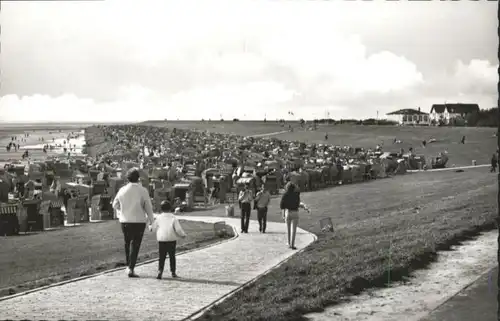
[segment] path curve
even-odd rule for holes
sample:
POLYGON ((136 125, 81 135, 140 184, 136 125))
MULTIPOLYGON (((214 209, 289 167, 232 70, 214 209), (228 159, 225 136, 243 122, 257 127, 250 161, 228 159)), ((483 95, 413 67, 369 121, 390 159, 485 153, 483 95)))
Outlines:
POLYGON ((236 236, 231 240, 212 246, 179 254, 177 258, 177 272, 181 278, 174 280, 168 277, 170 273, 165 273, 166 277, 162 280, 156 280, 157 260, 140 265, 135 269, 142 278, 136 279, 127 278, 123 268, 117 269, 87 277, 54 284, 44 288, 2 299, 0 306, 0 315, 5 319, 84 320, 94 319, 117 320, 149 320, 154 321, 173 320, 185 320, 195 318, 206 309, 237 292, 302 250, 315 241, 317 237, 311 233, 299 228, 297 232, 296 245, 299 250, 293 251, 286 246, 286 227, 285 223, 268 222, 267 234, 259 234, 257 222, 252 220, 248 234, 238 235, 239 218, 183 216, 179 219, 212 223, 224 221, 234 229, 236 236))
POLYGON ((428 172, 447 171, 460 170, 467 169, 482 168, 487 167, 491 167, 491 165, 489 164, 483 164, 481 165, 473 165, 467 166, 451 167, 435 169, 419 170, 407 170, 407 172, 415 173, 420 172, 428 172))
POLYGON ((268 133, 258 134, 247 136, 248 137, 258 138, 259 137, 264 137, 273 136, 290 132, 289 130, 286 130, 282 131, 268 133))

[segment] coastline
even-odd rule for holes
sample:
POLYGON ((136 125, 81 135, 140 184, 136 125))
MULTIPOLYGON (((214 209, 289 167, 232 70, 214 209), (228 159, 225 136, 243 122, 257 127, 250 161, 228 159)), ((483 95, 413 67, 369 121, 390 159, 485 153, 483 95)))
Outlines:
POLYGON ((91 126, 84 129, 85 149, 85 154, 92 158, 96 158, 97 155, 108 151, 112 149, 112 142, 106 141, 103 133, 101 129, 96 126, 91 126))

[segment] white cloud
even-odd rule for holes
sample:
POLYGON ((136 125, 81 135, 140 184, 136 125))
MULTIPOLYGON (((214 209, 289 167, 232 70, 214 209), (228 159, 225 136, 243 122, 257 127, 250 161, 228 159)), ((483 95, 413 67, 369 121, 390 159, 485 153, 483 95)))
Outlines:
MULTIPOLYGON (((286 117, 287 110, 293 110, 298 117, 322 117, 326 110, 334 111, 338 117, 370 117, 374 109, 388 111, 456 96, 487 101, 498 78, 495 68, 487 61, 473 60, 466 64, 458 61, 453 74, 441 73, 440 77, 424 75, 413 61, 387 50, 369 53, 361 36, 346 31, 345 22, 352 13, 339 4, 308 2, 233 1, 151 0, 146 4, 125 0, 104 2, 76 3, 6 3, 2 9, 5 16, 2 31, 3 96, 0 101, 0 121, 39 120, 132 120, 172 118, 218 118, 221 113, 224 118, 262 118, 265 113, 270 118, 286 117), (344 28, 338 26, 342 20, 344 28)), ((374 12, 362 12, 368 18, 374 12)))

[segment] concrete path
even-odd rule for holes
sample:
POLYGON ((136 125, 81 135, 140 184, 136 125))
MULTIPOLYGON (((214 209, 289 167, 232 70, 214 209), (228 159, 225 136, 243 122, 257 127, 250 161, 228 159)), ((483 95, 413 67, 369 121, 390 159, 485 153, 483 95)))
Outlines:
MULTIPOLYGON (((91 277, 61 283, 30 293, 21 293, 0 301, 0 313, 2 319, 61 320, 152 320, 165 321, 184 320, 195 316, 214 303, 228 296, 306 247, 316 239, 315 235, 299 229, 296 241, 297 251, 291 250, 286 246, 286 227, 284 223, 268 222, 266 234, 259 234, 257 221, 251 221, 248 234, 237 235, 234 239, 209 247, 181 254, 177 258, 177 274, 181 277, 175 280, 170 278, 170 274, 166 269, 163 280, 156 280, 157 261, 139 266, 135 270, 142 278, 131 279, 126 276, 124 269, 120 269, 102 273, 91 277)), ((235 229, 235 233, 239 231, 239 218, 182 216, 182 219, 209 222, 224 221, 235 229)))
POLYGON ((487 167, 491 167, 491 165, 489 164, 484 164, 480 165, 472 165, 468 166, 450 167, 437 169, 417 170, 407 170, 407 172, 413 172, 411 173, 420 172, 429 172, 444 171, 448 171, 468 169, 482 168, 487 167))
POLYGON ((498 266, 482 276, 475 282, 447 301, 427 316, 419 321, 468 321, 472 320, 489 321, 494 321, 498 320, 497 311, 497 294, 498 266))
POLYGON ((286 130, 282 131, 268 133, 258 134, 247 136, 250 137, 256 138, 261 137, 265 137, 277 135, 290 132, 289 130, 286 130))

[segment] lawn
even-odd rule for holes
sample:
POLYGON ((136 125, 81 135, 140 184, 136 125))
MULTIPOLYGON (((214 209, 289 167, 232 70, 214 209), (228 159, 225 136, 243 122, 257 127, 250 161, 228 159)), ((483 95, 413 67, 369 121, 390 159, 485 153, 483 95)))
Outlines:
MULTIPOLYGON (((384 150, 398 152, 403 147, 407 152, 409 147, 413 147, 418 155, 423 155, 430 161, 430 157, 436 157, 439 152, 447 151, 449 155, 449 162, 447 166, 466 166, 472 164, 472 160, 476 160, 478 164, 488 164, 492 154, 496 151, 497 139, 493 135, 497 130, 493 128, 455 127, 414 127, 380 126, 336 125, 320 125, 317 131, 306 131, 299 129, 298 123, 293 123, 295 131, 280 134, 273 137, 286 140, 339 145, 348 145, 356 147, 373 148, 378 144, 384 144, 384 150), (428 144, 426 148, 422 148, 422 140, 436 139, 436 142, 428 144), (459 143, 463 135, 466 136, 465 146, 459 143), (393 144, 394 138, 401 140, 401 144, 393 144), (325 133, 330 137, 325 141, 325 133)), ((242 135, 253 135, 267 133, 279 132, 288 129, 275 122, 221 122, 170 121, 166 122, 145 122, 153 126, 184 129, 208 130, 212 132, 237 134, 242 135)))
MULTIPOLYGON (((310 312, 319 312, 322 308, 340 301, 367 288, 385 285, 388 279, 389 262, 388 253, 391 247, 391 281, 403 280, 412 270, 425 267, 435 258, 437 250, 444 250, 450 246, 475 235, 480 231, 495 228, 497 180, 496 176, 484 168, 469 170, 459 173, 453 171, 411 174, 362 184, 348 185, 305 194, 301 198, 313 208, 312 215, 302 214, 299 226, 318 235, 318 241, 283 265, 262 278, 254 284, 207 312, 200 320, 306 320, 302 315, 310 312), (321 232, 319 222, 322 217, 331 217, 336 230, 334 234, 321 232)), ((278 199, 273 199, 268 220, 282 221, 278 208, 278 199)), ((222 210, 203 213, 199 215, 221 215, 222 210)), ((255 220, 255 211, 251 216, 255 220)))
POLYGON ((328 143, 338 145, 349 145, 357 147, 373 148, 378 144, 383 144, 385 151, 392 151, 396 152, 403 148, 408 151, 409 147, 413 147, 418 155, 424 155, 429 162, 431 157, 436 157, 439 152, 447 151, 449 156, 447 167, 456 166, 467 166, 472 164, 472 160, 476 160, 478 164, 489 164, 492 155, 497 149, 497 138, 492 135, 497 131, 493 128, 444 127, 405 127, 383 126, 357 126, 341 125, 339 126, 331 126, 319 127, 318 131, 296 131, 282 134, 275 136, 280 139, 295 140, 313 143, 325 143, 325 133, 329 135, 328 143), (429 141, 436 138, 436 142, 428 144, 424 149, 421 144, 423 140, 429 141), (461 136, 466 136, 465 145, 460 144, 461 136), (394 138, 401 140, 401 144, 393 144, 394 138))
MULTIPOLYGON (((61 281, 95 273, 124 265, 123 237, 118 221, 109 221, 100 223, 89 223, 78 226, 34 234, 7 237, 3 237, 0 244, 0 296, 11 294, 61 281)), ((181 221, 183 227, 187 233, 188 237, 179 241, 180 251, 194 248, 221 240, 214 235, 213 224, 189 221, 181 221)), ((141 247, 139 261, 150 259, 157 257, 157 245, 155 234, 146 231, 141 247)))
POLYGON ((233 134, 247 136, 282 131, 288 129, 283 127, 274 121, 265 122, 261 121, 245 121, 237 122, 227 121, 223 122, 217 121, 206 122, 196 121, 169 121, 165 122, 159 121, 149 121, 140 124, 143 125, 147 125, 159 127, 174 128, 188 130, 207 130, 214 133, 220 133, 233 134))

